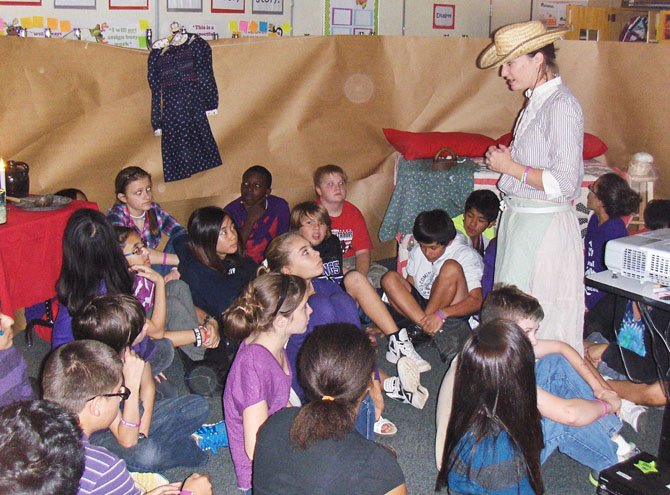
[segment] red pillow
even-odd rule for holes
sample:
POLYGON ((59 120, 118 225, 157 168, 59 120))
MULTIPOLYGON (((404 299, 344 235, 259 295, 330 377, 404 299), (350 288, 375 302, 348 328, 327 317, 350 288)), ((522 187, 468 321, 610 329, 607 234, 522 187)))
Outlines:
MULTIPOLYGON (((588 133, 584 133, 583 154, 583 159, 588 160, 604 154, 608 149, 606 144, 596 136, 588 133)), ((510 145, 512 137, 510 132, 499 137, 496 141, 497 144, 502 144, 506 146, 510 145)))
POLYGON ((608 150, 608 146, 600 139, 597 136, 587 133, 584 134, 583 154, 583 158, 587 160, 594 158, 603 154, 608 150))
POLYGON ((386 138, 393 147, 401 153, 408 160, 427 158, 433 158, 440 148, 448 147, 454 150, 459 156, 474 157, 480 157, 484 155, 489 147, 496 144, 494 140, 484 135, 471 133, 457 132, 432 132, 416 133, 387 128, 382 129, 386 138))

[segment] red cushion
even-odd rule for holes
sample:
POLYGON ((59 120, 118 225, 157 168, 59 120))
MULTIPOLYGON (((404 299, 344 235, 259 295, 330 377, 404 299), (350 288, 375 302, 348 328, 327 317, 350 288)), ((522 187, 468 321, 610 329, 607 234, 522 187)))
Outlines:
POLYGON ((401 153, 408 160, 427 158, 433 158, 440 148, 448 147, 454 150, 459 156, 474 157, 482 157, 489 147, 496 144, 494 140, 484 135, 464 132, 429 132, 417 133, 386 128, 382 130, 386 138, 393 147, 401 153))
POLYGON ((608 146, 600 139, 596 136, 585 132, 584 137, 583 154, 583 158, 588 160, 594 158, 603 154, 608 150, 608 146))
MULTIPOLYGON (((596 136, 588 133, 584 133, 583 155, 583 159, 592 159, 605 153, 608 149, 606 144, 596 136)), ((510 132, 499 137, 496 141, 497 144, 503 144, 506 146, 510 145, 512 137, 510 132)))

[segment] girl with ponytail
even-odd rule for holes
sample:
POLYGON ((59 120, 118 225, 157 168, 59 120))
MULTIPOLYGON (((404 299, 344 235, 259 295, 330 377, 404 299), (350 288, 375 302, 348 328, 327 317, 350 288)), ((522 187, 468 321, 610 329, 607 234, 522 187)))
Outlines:
POLYGON ((231 453, 237 478, 237 485, 245 493, 251 493, 252 469, 257 431, 269 416, 289 405, 289 400, 293 371, 284 348, 290 336, 305 332, 311 309, 307 303, 308 294, 306 282, 299 277, 277 273, 270 273, 261 276, 249 283, 238 298, 222 315, 224 334, 231 340, 240 340, 241 344, 229 372, 224 389, 223 406, 231 453))
POLYGON ((406 493, 404 476, 394 456, 382 446, 366 439, 354 430, 354 423, 363 398, 367 395, 372 383, 375 352, 367 336, 352 324, 340 323, 318 326, 305 340, 299 359, 299 378, 309 403, 302 407, 285 409, 270 417, 259 431, 254 462, 254 495, 279 493, 306 494, 320 493, 324 495, 345 493, 386 494, 401 495, 406 493))

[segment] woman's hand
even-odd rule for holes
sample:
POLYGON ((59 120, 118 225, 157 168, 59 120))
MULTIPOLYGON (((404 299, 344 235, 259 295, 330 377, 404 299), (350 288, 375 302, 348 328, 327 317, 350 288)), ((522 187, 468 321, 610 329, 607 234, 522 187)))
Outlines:
POLYGON ((170 281, 175 280, 179 280, 181 276, 179 271, 175 266, 169 273, 164 276, 164 280, 166 284, 170 281))
POLYGON ((489 147, 485 155, 485 163, 488 169, 503 174, 511 175, 516 177, 516 176, 520 175, 516 173, 518 165, 511 157, 511 148, 501 144, 500 145, 489 147))
POLYGON ((425 316, 419 323, 419 324, 424 332, 433 337, 439 330, 444 322, 435 314, 431 314, 425 316))
POLYGON ((220 336, 218 326, 218 322, 214 318, 210 318, 204 325, 208 329, 208 334, 207 338, 203 343, 203 347, 208 348, 215 348, 219 346, 220 340, 220 336))
POLYGON ((603 344, 594 344, 589 346, 585 348, 585 358, 596 368, 601 361, 603 353, 607 350, 609 344, 601 343, 603 344))
POLYGON ((139 390, 143 372, 144 372, 145 363, 130 347, 126 347, 122 354, 123 368, 124 385, 134 393, 135 393, 139 390))
POLYGON ((155 284, 159 283, 159 282, 163 281, 163 277, 149 266, 145 265, 134 265, 130 267, 130 270, 134 272, 138 275, 151 281, 155 284))
POLYGON ((615 391, 605 389, 596 394, 597 398, 606 402, 609 406, 610 412, 613 414, 618 414, 620 410, 621 404, 621 399, 615 391))

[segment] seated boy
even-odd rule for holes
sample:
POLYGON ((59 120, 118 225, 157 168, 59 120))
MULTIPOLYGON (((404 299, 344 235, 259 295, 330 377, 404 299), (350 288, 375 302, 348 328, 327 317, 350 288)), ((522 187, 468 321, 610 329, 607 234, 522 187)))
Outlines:
POLYGON ((381 276, 387 271, 384 267, 371 261, 372 242, 369 235, 365 219, 358 208, 346 200, 347 192, 347 176, 343 169, 336 165, 325 165, 316 170, 313 177, 315 190, 318 197, 318 203, 325 207, 331 219, 331 231, 340 241, 343 259, 343 267, 345 272, 354 269, 368 278, 374 287, 379 288, 381 276))
MULTIPOLYGON (((129 401, 133 393, 124 383, 135 382, 143 367, 143 363, 134 353, 126 355, 124 364, 116 351, 103 343, 90 340, 82 340, 63 345, 51 354, 45 363, 42 382, 45 398, 59 404, 69 412, 77 416, 83 435, 82 441, 85 451, 85 468, 80 481, 79 494, 137 494, 141 493, 135 486, 124 461, 104 447, 92 445, 88 439, 94 433, 118 426, 123 419, 120 404, 129 401)), ((208 477, 193 474, 186 480, 181 488, 196 494, 212 494, 208 477)), ((148 494, 165 493, 165 489, 158 488, 148 494)), ((178 490, 181 484, 172 485, 178 490)))
POLYGON ((48 401, 39 400, 17 402, 0 409, 0 489, 1 494, 61 495, 74 495, 78 493, 79 482, 84 470, 84 450, 81 440, 82 432, 75 417, 56 404, 48 401))
POLYGON ((272 195, 272 175, 269 170, 262 166, 256 165, 249 168, 244 172, 240 186, 241 196, 225 206, 224 210, 231 215, 235 223, 245 254, 252 258, 258 265, 265 259, 265 250, 272 239, 288 230, 289 218, 289 210, 288 203, 282 198, 272 195))
POLYGON ((398 272, 387 272, 382 279, 382 287, 392 307, 421 328, 426 335, 434 336, 442 327, 446 321, 455 332, 459 328, 467 328, 467 317, 479 311, 482 301, 481 281, 483 270, 482 258, 467 243, 465 236, 456 232, 453 222, 445 211, 440 209, 421 212, 414 221, 413 234, 417 244, 410 250, 406 280, 398 272))
MULTIPOLYGON (((536 363, 537 405, 542 417, 544 447, 541 453, 541 463, 545 462, 553 451, 557 449, 597 472, 618 462, 635 451, 634 445, 627 443, 618 433, 622 425, 614 413, 619 412, 621 401, 617 395, 571 346, 559 341, 537 339, 535 335, 544 315, 538 300, 513 286, 500 285, 495 287, 484 303, 481 312, 481 324, 500 318, 513 321, 523 330, 534 347, 536 363)), ((453 363, 440 388, 437 412, 436 460, 440 465, 450 411, 455 367, 453 363)))
POLYGON ((489 243, 495 236, 495 232, 494 228, 499 212, 500 199, 491 190, 476 190, 471 193, 466 200, 463 214, 453 218, 454 225, 457 230, 466 236, 469 245, 472 247, 483 257, 489 243))
MULTIPOLYGON (((191 395, 155 400, 155 388, 150 364, 141 358, 141 349, 134 351, 130 346, 143 340, 147 326, 142 308, 133 296, 122 294, 97 296, 73 318, 73 334, 77 340, 91 339, 109 345, 124 361, 123 371, 124 385, 130 392, 130 398, 125 401, 123 412, 114 420, 106 431, 96 433, 91 439, 92 443, 106 448, 124 460, 132 471, 160 471, 179 466, 197 466, 205 463, 208 456, 206 452, 201 451, 191 436, 205 422, 209 414, 209 403, 200 395, 191 395)), ((50 397, 45 393, 46 398, 58 401, 58 397, 50 397)))

